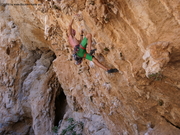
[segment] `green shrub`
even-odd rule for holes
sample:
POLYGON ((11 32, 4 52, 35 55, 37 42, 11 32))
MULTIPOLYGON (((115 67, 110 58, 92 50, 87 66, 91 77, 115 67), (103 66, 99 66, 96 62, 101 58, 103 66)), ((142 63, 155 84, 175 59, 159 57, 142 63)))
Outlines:
POLYGON ((63 129, 60 135, 67 135, 65 134, 70 135, 68 134, 75 135, 80 135, 82 134, 77 134, 76 131, 73 130, 77 127, 81 129, 82 130, 83 130, 83 126, 84 126, 82 122, 73 121, 75 120, 73 118, 69 118, 66 120, 70 123, 69 124, 66 129, 63 129))
POLYGON ((106 47, 105 46, 104 51, 111 51, 106 47))
POLYGON ((147 76, 150 77, 148 78, 155 80, 155 81, 159 81, 163 79, 164 75, 163 77, 162 73, 158 72, 159 73, 153 73, 147 76))
POLYGON ((58 132, 58 127, 56 126, 55 125, 52 129, 53 132, 56 133, 58 132))

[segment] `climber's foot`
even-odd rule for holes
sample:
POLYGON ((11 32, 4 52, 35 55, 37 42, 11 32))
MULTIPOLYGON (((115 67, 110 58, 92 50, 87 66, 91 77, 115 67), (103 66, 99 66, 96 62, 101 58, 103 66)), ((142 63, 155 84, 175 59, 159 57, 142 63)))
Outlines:
POLYGON ((110 69, 106 71, 109 73, 114 73, 119 71, 116 69, 110 69))
POLYGON ((90 51, 90 55, 92 56, 95 52, 97 49, 94 49, 90 51))

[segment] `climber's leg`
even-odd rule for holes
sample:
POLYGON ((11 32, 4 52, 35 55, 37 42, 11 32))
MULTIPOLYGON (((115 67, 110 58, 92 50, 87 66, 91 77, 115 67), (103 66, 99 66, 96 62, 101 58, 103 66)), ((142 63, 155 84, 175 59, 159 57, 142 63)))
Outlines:
POLYGON ((91 35, 90 33, 86 35, 86 37, 88 40, 87 53, 90 53, 92 44, 92 33, 91 35))
POLYGON ((94 64, 103 69, 107 71, 108 69, 109 71, 109 69, 100 63, 97 59, 93 57, 92 62, 93 60, 94 64))
POLYGON ((114 73, 119 71, 115 68, 113 69, 110 69, 101 64, 97 59, 93 57, 92 62, 93 60, 94 64, 103 69, 106 71, 108 72, 106 73, 114 73))
MULTIPOLYGON (((85 56, 84 57, 89 60, 94 62, 94 64, 103 69, 109 73, 119 72, 118 71, 117 69, 110 69, 106 67, 102 64, 95 58, 91 55, 89 54, 91 50, 92 40, 92 35, 91 34, 87 34, 86 37, 88 41, 87 52, 89 53, 85 54, 85 56)), ((83 45, 83 43, 80 44, 83 45)))

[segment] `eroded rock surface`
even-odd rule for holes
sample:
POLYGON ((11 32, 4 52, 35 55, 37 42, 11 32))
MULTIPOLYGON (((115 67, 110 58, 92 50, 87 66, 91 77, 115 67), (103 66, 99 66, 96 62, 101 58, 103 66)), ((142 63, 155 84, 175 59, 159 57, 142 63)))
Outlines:
POLYGON ((148 77, 149 75, 157 73, 161 71, 163 67, 167 65, 167 64, 170 60, 171 47, 170 46, 168 42, 157 42, 155 43, 154 43, 148 46, 146 51, 145 52, 144 56, 143 54, 143 58, 145 61, 143 64, 143 68, 144 68, 146 72, 146 76, 148 77))

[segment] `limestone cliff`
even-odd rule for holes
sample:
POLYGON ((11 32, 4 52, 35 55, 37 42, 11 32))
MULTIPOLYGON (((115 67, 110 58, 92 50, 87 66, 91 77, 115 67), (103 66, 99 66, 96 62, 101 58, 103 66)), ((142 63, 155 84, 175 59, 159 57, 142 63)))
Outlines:
POLYGON ((180 38, 180 0, 107 0, 44 0, 0 0, 0 61, 0 134, 4 135, 9 134, 20 135, 18 134, 42 135, 61 134, 67 132, 86 135, 180 135, 180 78, 179 74, 180 70, 180 38), (75 65, 72 55, 72 49, 69 44, 67 38, 67 29, 72 18, 76 18, 72 26, 76 31, 77 38, 80 38, 80 32, 82 29, 87 33, 92 33, 93 39, 93 48, 96 48, 95 57, 102 63, 110 68, 117 68, 120 72, 111 74, 106 73, 103 69, 98 68, 94 63, 86 60, 80 65, 75 65), (64 130, 71 126, 72 131, 64 130))

